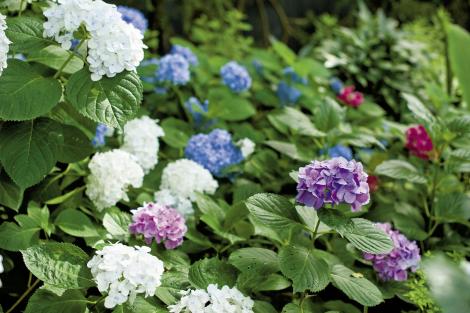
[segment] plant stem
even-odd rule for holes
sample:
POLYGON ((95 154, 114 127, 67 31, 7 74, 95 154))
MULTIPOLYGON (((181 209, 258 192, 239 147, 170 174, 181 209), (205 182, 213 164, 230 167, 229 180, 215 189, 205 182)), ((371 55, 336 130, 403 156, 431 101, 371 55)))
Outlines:
POLYGON ((368 313, 368 307, 366 306, 364 306, 363 311, 363 313, 368 313))
POLYGON ((55 79, 57 79, 65 68, 75 55, 75 52, 79 50, 80 46, 81 47, 85 40, 83 38, 76 47, 73 52, 71 52, 69 56, 62 65, 53 77, 55 79))
POLYGON ((37 285, 40 281, 41 280, 37 279, 20 297, 13 305, 10 309, 5 312, 7 313, 11 313, 24 299, 37 285))
POLYGON ((22 14, 22 10, 24 2, 24 0, 21 0, 20 2, 20 6, 18 14, 18 16, 21 16, 22 14))
POLYGON ((313 242, 315 242, 316 237, 320 223, 320 219, 317 217, 318 219, 315 226, 313 233, 313 242))

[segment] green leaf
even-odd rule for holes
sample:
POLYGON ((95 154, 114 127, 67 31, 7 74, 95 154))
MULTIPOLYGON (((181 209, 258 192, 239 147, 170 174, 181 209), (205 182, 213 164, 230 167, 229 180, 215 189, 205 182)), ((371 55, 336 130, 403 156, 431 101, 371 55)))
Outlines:
POLYGON ((435 119, 431 112, 430 112, 418 98, 413 95, 405 93, 403 93, 403 96, 407 102, 408 107, 413 114, 418 118, 428 123, 432 123, 435 122, 435 119))
POLYGON ((63 138, 63 142, 59 148, 57 157, 59 162, 68 163, 72 163, 77 162, 82 160, 93 153, 93 148, 90 141, 86 135, 79 129, 73 126, 66 125, 62 125, 63 138))
POLYGON ((0 248, 5 250, 12 251, 17 251, 25 249, 38 242, 40 227, 35 224, 31 224, 20 226, 12 222, 3 222, 0 226, 0 248))
POLYGON ((70 235, 77 237, 94 237, 99 235, 97 231, 96 232, 96 227, 88 217, 88 216, 81 212, 75 209, 68 209, 61 212, 57 217, 54 222, 61 230, 70 235))
POLYGON ((230 92, 225 88, 216 88, 210 90, 208 96, 210 104, 209 109, 208 116, 212 118, 218 118, 229 121, 239 121, 244 120, 254 115, 256 111, 251 102, 234 94, 230 92))
POLYGON ((470 197, 462 193, 453 193, 447 194, 439 195, 437 201, 435 211, 436 209, 436 217, 439 221, 450 222, 466 222, 470 217, 470 197))
POLYGON ((89 259, 88 255, 75 245, 67 243, 57 243, 49 242, 44 244, 34 246, 22 251, 24 261, 26 266, 31 272, 35 276, 46 283, 55 287, 67 289, 75 289, 91 287, 94 283, 91 278, 91 274, 86 265, 89 259))
POLYGON ((277 291, 285 289, 291 286, 291 285, 290 281, 285 278, 284 276, 277 274, 272 274, 263 279, 252 289, 255 291, 277 291))
POLYGON ((313 137, 322 137, 326 134, 316 129, 309 117, 300 111, 293 108, 287 107, 280 111, 274 112, 268 115, 268 118, 274 127, 279 124, 291 130, 294 134, 298 134, 313 137))
POLYGON ((38 225, 50 236, 52 232, 54 229, 54 225, 50 223, 49 219, 50 215, 49 209, 48 209, 47 205, 42 208, 38 207, 35 203, 30 203, 27 208, 28 216, 38 225))
POLYGON ((13 59, 8 60, 8 66, 0 77, 0 97, 2 101, 0 108, 0 118, 7 120, 13 120, 18 121, 31 119, 42 115, 50 111, 59 101, 62 95, 62 88, 58 80, 44 77, 40 74, 31 66, 28 63, 13 59))
POLYGON ((231 254, 228 261, 242 272, 249 271, 247 272, 266 273, 272 273, 276 272, 280 270, 278 258, 277 254, 273 251, 267 249, 261 248, 249 247, 251 248, 245 248, 239 249, 235 251, 231 254))
POLYGON ((87 300, 79 290, 67 290, 60 296, 59 296, 52 292, 45 289, 39 289, 30 298, 24 313, 83 313, 87 312, 87 300))
POLYGON ((97 122, 103 123, 111 127, 123 127, 125 123, 136 115, 142 98, 142 85, 137 73, 126 71, 117 75, 112 78, 104 77, 100 80, 95 82, 91 80, 89 71, 85 68, 71 75, 66 87, 66 98, 81 114, 97 122))
POLYGON ((460 87, 462 90, 466 104, 470 104, 470 87, 468 83, 470 80, 470 64, 468 57, 470 54, 470 36, 468 32, 462 28, 456 25, 449 25, 446 27, 448 42, 448 46, 450 62, 452 71, 456 76, 458 78, 460 87))
POLYGON ((221 286, 227 285, 231 287, 235 285, 237 277, 237 269, 233 266, 225 262, 221 261, 217 258, 213 258, 209 259, 203 259, 196 262, 190 267, 189 272, 189 280, 191 284, 195 287, 199 289, 206 289, 209 284, 217 284, 221 286))
POLYGON ((301 156, 295 144, 273 140, 269 140, 264 142, 264 144, 265 144, 277 151, 288 156, 289 157, 295 160, 303 161, 307 160, 306 158, 301 156))
POLYGON ((348 231, 344 231, 342 234, 353 246, 362 251, 374 254, 386 254, 390 252, 393 248, 393 243, 388 235, 380 229, 375 226, 375 224, 365 219, 359 218, 353 218, 352 221, 354 225, 352 229, 348 231))
MULTIPOLYGON (((39 19, 30 16, 24 17, 7 18, 7 24, 8 28, 4 31, 12 43, 10 46, 10 50, 19 53, 29 53, 33 51, 37 51, 52 44, 56 44, 55 42, 49 39, 45 39, 43 36, 43 21, 39 19)), ((9 61, 8 66, 10 66, 11 59, 9 61)))
POLYGON ((300 219, 292 203, 284 197, 273 194, 263 193, 252 196, 246 201, 246 205, 252 216, 264 225, 278 229, 288 229, 300 223, 300 219))
POLYGON ((286 63, 289 65, 295 64, 294 63, 296 59, 296 54, 286 45, 280 41, 277 40, 273 38, 271 38, 271 44, 272 48, 276 54, 278 54, 284 61, 286 63))
MULTIPOLYGON (((28 55, 28 62, 36 62, 47 66, 55 70, 59 70, 70 56, 72 52, 64 49, 56 45, 51 45, 33 53, 28 55)), ((72 74, 78 71, 83 68, 84 62, 77 56, 73 56, 66 66, 62 70, 63 73, 68 74, 72 74)))
POLYGON ((116 210, 111 210, 106 213, 103 218, 103 225, 110 235, 117 239, 124 240, 129 237, 129 233, 128 228, 132 221, 129 213, 123 212, 118 209, 114 209, 116 210))
POLYGON ((293 288, 294 292, 302 292, 309 290, 313 292, 317 292, 323 290, 329 283, 329 279, 328 274, 329 270, 328 265, 324 260, 315 254, 315 250, 302 247, 289 245, 281 249, 279 255, 279 260, 282 273, 293 281, 293 288))
POLYGON ((354 300, 363 305, 369 307, 378 305, 384 300, 379 289, 372 283, 361 275, 354 275, 354 272, 341 264, 337 264, 333 266, 330 275, 333 285, 345 293, 350 299, 354 300))
POLYGON ((383 162, 376 167, 375 172, 376 174, 381 175, 387 176, 396 179, 403 179, 411 182, 418 183, 426 183, 426 178, 421 175, 415 167, 411 164, 405 161, 399 160, 389 160, 383 162))
POLYGON ((264 301, 260 301, 256 300, 254 305, 253 308, 253 312, 256 313, 278 313, 274 307, 269 303, 264 301))
POLYGON ((9 176, 22 188, 27 188, 41 181, 50 171, 56 163, 58 150, 58 144, 62 135, 54 123, 47 119, 38 119, 20 123, 9 122, 4 125, 0 133, 0 160, 9 176))
POLYGON ((20 206, 23 200, 23 195, 24 191, 12 181, 10 177, 3 172, 0 175, 0 204, 12 209, 18 212, 20 206))
POLYGON ((177 149, 181 149, 185 147, 190 137, 191 129, 190 125, 183 121, 173 118, 168 118, 162 121, 161 126, 163 129, 165 134, 162 138, 164 142, 172 147, 177 149))
POLYGON ((132 303, 128 302, 115 308, 112 313, 164 313, 169 311, 159 306, 154 299, 149 297, 145 298, 141 296, 137 296, 135 300, 132 303))

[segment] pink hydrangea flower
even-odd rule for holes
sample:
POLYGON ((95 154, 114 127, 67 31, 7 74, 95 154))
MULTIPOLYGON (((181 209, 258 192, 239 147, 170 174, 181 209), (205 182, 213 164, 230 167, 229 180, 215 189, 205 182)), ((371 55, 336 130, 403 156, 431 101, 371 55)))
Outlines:
POLYGON ((136 210, 132 210, 133 216, 133 221, 128 230, 133 234, 142 234, 147 244, 150 244, 154 237, 157 243, 164 242, 165 247, 168 249, 173 249, 179 246, 183 243, 183 238, 187 230, 184 217, 175 209, 171 207, 152 203, 148 203, 136 210))
POLYGON ((425 160, 429 159, 429 154, 433 149, 433 144, 431 139, 423 125, 419 125, 409 128, 406 132, 406 148, 410 150, 411 154, 412 154, 420 158, 425 160))
POLYGON ((358 107, 363 103, 364 99, 363 95, 361 92, 355 91, 355 87, 353 86, 347 86, 342 89, 338 95, 337 98, 347 105, 353 107, 358 107))

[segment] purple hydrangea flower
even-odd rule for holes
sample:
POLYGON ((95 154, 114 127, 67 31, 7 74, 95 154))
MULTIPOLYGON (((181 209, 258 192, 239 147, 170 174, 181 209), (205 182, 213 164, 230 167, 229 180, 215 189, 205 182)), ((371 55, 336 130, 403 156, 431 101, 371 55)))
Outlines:
POLYGON ((251 87, 252 81, 250 76, 247 70, 236 62, 232 61, 226 64, 221 68, 220 73, 224 84, 230 88, 233 92, 239 93, 247 90, 251 87))
POLYGON ((420 256, 420 250, 415 241, 408 240, 404 235, 397 231, 392 229, 391 225, 388 223, 378 223, 375 225, 389 235, 394 245, 393 250, 387 254, 376 255, 368 253, 363 254, 364 258, 372 262, 374 270, 377 272, 380 279, 386 281, 390 280, 401 281, 407 280, 408 276, 407 271, 409 268, 413 273, 418 269, 421 257, 420 256))
POLYGON ((159 60, 158 65, 158 69, 156 73, 157 80, 160 82, 169 82, 175 85, 185 85, 190 79, 190 74, 189 63, 185 58, 180 55, 176 54, 168 54, 159 60))
POLYGON ((185 58, 190 65, 194 66, 198 65, 198 59, 196 55, 188 48, 183 46, 177 45, 173 45, 170 51, 170 54, 175 54, 180 55, 185 58))
POLYGON ((363 171, 363 164, 354 160, 348 161, 342 157, 339 157, 324 161, 314 160, 308 165, 299 169, 297 190, 298 192, 296 200, 304 205, 318 209, 328 203, 334 205, 341 203, 346 203, 351 205, 352 212, 360 210, 362 206, 368 203, 370 198, 369 193, 369 187, 367 183, 367 179, 368 175, 363 171))
POLYGON ((232 141, 232 136, 225 130, 219 129, 215 129, 208 134, 198 134, 190 138, 185 149, 185 157, 200 164, 216 176, 223 176, 222 172, 226 167, 240 163, 244 159, 241 150, 232 141))
POLYGON ((104 124, 100 124, 102 123, 98 124, 96 128, 95 135, 91 142, 94 147, 98 147, 103 146, 106 144, 106 140, 105 138, 108 132, 109 131, 107 126, 104 124))
POLYGON ((132 25, 143 33, 147 30, 148 26, 148 21, 145 16, 142 12, 134 8, 125 6, 118 6, 117 9, 121 14, 124 21, 132 25))
POLYGON ((181 245, 187 229, 183 215, 173 208, 168 206, 159 205, 154 203, 148 203, 136 210, 132 210, 133 215, 132 219, 133 221, 128 230, 133 234, 143 234, 144 237, 147 244, 151 244, 154 237, 157 243, 164 242, 165 247, 168 249, 173 249, 181 245))

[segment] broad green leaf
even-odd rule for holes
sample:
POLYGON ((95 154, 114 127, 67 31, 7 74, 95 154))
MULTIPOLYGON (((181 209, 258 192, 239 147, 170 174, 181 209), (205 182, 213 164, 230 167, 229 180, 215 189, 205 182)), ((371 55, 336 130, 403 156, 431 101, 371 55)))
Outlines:
POLYGON ((287 229, 300 223, 300 219, 292 203, 284 197, 274 194, 262 193, 250 197, 246 202, 247 207, 253 217, 265 225, 271 227, 278 229, 287 229))
POLYGON ((42 208, 38 207, 35 203, 30 203, 27 208, 28 216, 38 225, 50 236, 52 232, 54 229, 54 225, 50 223, 49 219, 50 215, 50 212, 47 206, 45 206, 42 208))
POLYGON ((12 222, 3 222, 0 226, 0 248, 5 250, 12 251, 18 251, 29 247, 38 242, 40 227, 35 224, 31 224, 20 226, 12 222))
POLYGON ((48 174, 55 164, 57 159, 58 147, 62 135, 56 125, 47 119, 37 119, 29 121, 18 123, 11 122, 4 125, 0 133, 0 160, 9 176, 22 188, 27 188, 39 182, 48 174))
POLYGON ((3 172, 0 175, 0 204, 14 210, 18 212, 20 206, 23 200, 23 195, 24 191, 12 181, 10 177, 3 172))
POLYGON ((210 284, 217 284, 221 286, 227 285, 231 287, 235 285, 237 277, 237 269, 233 266, 225 262, 221 261, 217 258, 213 258, 209 259, 203 259, 196 262, 192 265, 189 270, 189 280, 192 285, 197 288, 201 289, 205 289, 210 284))
POLYGON ((276 54, 278 54, 284 61, 286 63, 289 65, 293 65, 296 59, 296 54, 286 45, 280 41, 277 40, 273 38, 271 38, 271 44, 272 48, 276 54))
POLYGON ((470 218, 470 197, 462 193, 453 193, 440 195, 439 194, 435 208, 435 212, 436 217, 439 221, 450 222, 467 222, 470 218))
POLYGON ((82 160, 93 153, 93 148, 90 141, 86 135, 79 129, 73 126, 66 125, 62 125, 63 139, 63 143, 60 145, 57 157, 58 157, 58 161, 65 163, 72 163, 77 162, 82 160))
POLYGON ((342 232, 342 234, 353 246, 362 251, 374 254, 386 254, 390 252, 393 248, 393 243, 388 235, 380 229, 375 226, 375 224, 365 219, 359 218, 353 218, 352 221, 354 225, 353 229, 346 231, 342 232))
POLYGON ((8 66, 0 77, 0 99, 2 99, 0 110, 0 118, 7 120, 11 120, 18 121, 31 119, 42 115, 50 111, 59 101, 62 95, 62 88, 58 80, 44 77, 31 66, 28 63, 13 59, 8 60, 8 66))
POLYGON ((256 111, 251 102, 230 92, 224 88, 211 89, 208 96, 210 104, 209 109, 208 116, 212 118, 218 118, 229 121, 239 121, 244 120, 254 115, 256 111))
POLYGON ((174 148, 181 149, 185 147, 190 137, 191 128, 188 124, 183 121, 173 118, 168 118, 162 121, 161 126, 163 129, 165 134, 162 139, 167 144, 174 148))
POLYGON ((118 209, 114 209, 116 210, 111 210, 104 215, 103 220, 103 225, 110 235, 117 239, 124 240, 129 237, 129 233, 128 229, 131 222, 131 217, 129 213, 123 212, 118 209))
MULTIPOLYGON (((45 39, 43 35, 43 21, 39 19, 30 16, 24 17, 7 18, 7 24, 8 28, 4 31, 12 43, 10 46, 10 50, 19 53, 29 53, 43 48, 52 44, 56 44, 55 42, 49 39, 45 39)), ((10 66, 11 59, 9 61, 8 66, 10 66)))
POLYGON ((264 142, 264 145, 265 144, 277 151, 288 156, 289 157, 295 160, 304 161, 307 159, 303 157, 302 157, 299 152, 295 144, 287 142, 283 142, 274 140, 269 140, 264 142))
POLYGON ((274 112, 268 115, 268 118, 274 126, 280 124, 289 129, 295 134, 298 134, 313 137, 322 137, 326 134, 316 129, 309 117, 300 111, 291 107, 287 107, 280 111, 274 112))
POLYGON ((375 306, 383 302, 383 298, 379 289, 370 281, 360 275, 354 275, 354 272, 341 264, 335 264, 332 268, 330 275, 333 285, 345 293, 350 299, 354 300, 363 305, 369 307, 375 306))
POLYGON ((283 276, 279 274, 272 274, 263 279, 252 289, 255 291, 276 291, 285 289, 291 286, 291 285, 290 281, 283 276))
POLYGON ((136 115, 142 98, 142 85, 140 79, 136 73, 127 71, 119 74, 112 78, 104 77, 100 80, 95 82, 91 80, 89 70, 85 68, 71 75, 66 87, 66 99, 83 115, 95 121, 103 123, 111 127, 123 127, 125 123, 136 115))
POLYGON ((294 292, 303 292, 307 290, 314 292, 322 291, 329 283, 329 279, 328 275, 329 271, 328 264, 320 257, 316 255, 314 249, 308 249, 304 247, 289 245, 281 249, 279 255, 279 260, 282 273, 293 281, 293 288, 294 292))
POLYGON ((376 167, 375 172, 376 174, 381 175, 387 176, 396 179, 403 179, 411 182, 418 183, 426 183, 426 178, 421 175, 415 167, 411 164, 405 161, 399 160, 389 160, 383 162, 376 167))
POLYGON ((249 247, 251 248, 245 248, 239 249, 235 251, 231 254, 228 261, 242 272, 249 271, 247 272, 266 273, 272 273, 276 272, 280 270, 278 258, 277 254, 273 251, 263 248, 249 247))
POLYGON ((263 301, 256 300, 254 305, 253 308, 253 312, 256 313, 278 313, 274 307, 270 303, 263 301))
POLYGON ((470 54, 470 37, 469 33, 458 25, 447 25, 446 29, 447 33, 449 55, 452 72, 455 74, 459 81, 460 87, 462 89, 465 101, 470 105, 470 87, 469 83, 470 79, 470 63, 468 57, 470 54))
POLYGON ((81 292, 77 290, 67 290, 60 296, 59 296, 52 292, 45 289, 38 289, 30 298, 24 313, 83 313, 87 312, 87 300, 81 292))
POLYGON ((327 132, 337 127, 342 119, 342 116, 344 116, 344 109, 339 106, 337 102, 330 98, 326 98, 324 101, 320 101, 314 113, 314 123, 317 128, 323 132, 327 132))
POLYGON ((95 285, 91 278, 91 274, 87 266, 89 256, 78 247, 68 243, 57 243, 49 242, 44 244, 34 246, 22 251, 24 262, 26 266, 31 272, 35 276, 46 283, 55 287, 67 289, 76 289, 85 288, 95 285))
MULTIPOLYGON (((56 70, 59 70, 70 56, 72 52, 64 49, 56 45, 52 45, 42 49, 38 51, 34 51, 32 54, 28 55, 28 62, 36 62, 47 66, 56 70)), ((73 56, 72 58, 62 70, 62 72, 68 74, 72 74, 78 71, 83 68, 84 62, 77 56, 73 56)))
POLYGON ((135 300, 132 303, 128 302, 115 308, 112 313, 162 313, 169 312, 163 308, 155 302, 154 298, 149 297, 145 298, 141 296, 137 296, 135 300))
POLYGON ((432 123, 436 120, 432 114, 424 105, 418 98, 413 95, 405 93, 403 93, 403 96, 407 102, 408 107, 413 114, 418 118, 428 123, 432 123))
POLYGON ((59 214, 55 220, 55 225, 59 227, 63 231, 68 234, 77 237, 94 237, 99 235, 97 231, 96 232, 96 227, 89 218, 88 216, 78 210, 74 209, 67 209, 59 213, 59 214))

